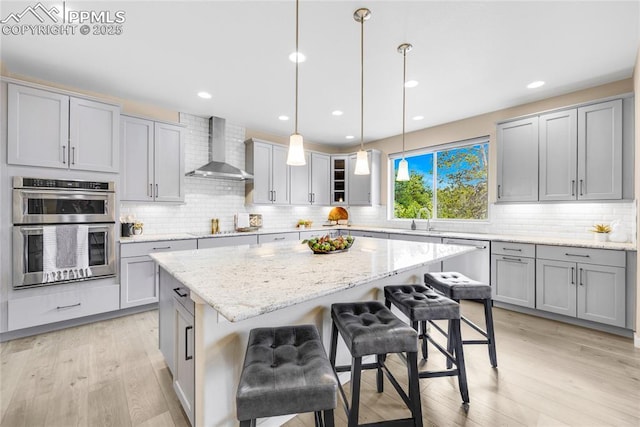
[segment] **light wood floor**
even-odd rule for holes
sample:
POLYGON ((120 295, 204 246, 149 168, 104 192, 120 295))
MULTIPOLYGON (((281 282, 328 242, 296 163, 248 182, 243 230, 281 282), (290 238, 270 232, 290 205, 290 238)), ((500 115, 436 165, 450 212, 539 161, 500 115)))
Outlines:
MULTIPOLYGON (((420 380, 424 426, 565 426, 640 426, 640 350, 632 347, 633 340, 495 308, 494 312, 498 347, 498 370, 490 367, 485 346, 465 346, 471 404, 467 414, 463 410, 455 377, 420 380)), ((171 379, 157 346, 157 312, 153 311, 0 344, 0 423, 2 427, 135 426, 156 427, 189 425, 171 387, 171 379)), ((409 416, 388 382, 384 394, 375 393, 375 373, 370 371, 363 374, 363 391, 360 423, 409 416)), ((286 423, 287 427, 313 427, 313 418, 306 413, 286 423)), ((480 304, 464 303, 463 310, 471 319, 482 320, 480 304)), ((406 382, 405 369, 393 356, 390 361, 393 372, 404 386, 406 382)), ((433 350, 429 363, 430 370, 445 364, 433 350)), ((336 426, 347 425, 340 406, 336 411, 336 426)), ((474 334, 468 328, 462 332, 467 339, 474 334)))

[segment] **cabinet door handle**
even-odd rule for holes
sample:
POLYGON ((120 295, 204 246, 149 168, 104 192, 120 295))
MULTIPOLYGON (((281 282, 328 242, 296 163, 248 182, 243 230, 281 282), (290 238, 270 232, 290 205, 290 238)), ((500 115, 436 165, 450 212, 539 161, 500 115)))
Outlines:
POLYGON ((584 180, 582 179, 579 180, 580 186, 580 196, 584 195, 583 194, 584 180))
POLYGON ((571 180, 571 195, 574 196, 575 196, 575 180, 571 180))
POLYGON ((311 193, 312 195, 312 203, 315 203, 315 193, 311 193))
POLYGON ((497 198, 500 199, 501 197, 501 187, 500 183, 497 187, 497 198))
POLYGON ((166 246, 164 247, 155 247, 151 249, 153 250, 162 250, 171 249, 171 246, 166 246))
POLYGON ((71 147, 72 153, 72 160, 71 164, 74 165, 75 165, 75 147, 71 147))
POLYGON ((565 256, 579 257, 584 258, 588 258, 591 256, 587 254, 579 254, 565 253, 565 256))
POLYGON ((513 261, 522 262, 522 259, 520 258, 516 258, 504 256, 503 255, 502 259, 505 260, 513 261))
POLYGON ((148 193, 148 195, 151 199, 153 196, 153 185, 151 182, 149 185, 150 187, 148 193))
POLYGON ((575 267, 571 267, 571 284, 574 285, 575 285, 575 267))
POLYGON ((522 249, 516 248, 511 248, 503 247, 503 250, 507 251, 511 251, 522 252, 522 249))
POLYGON ((155 197, 158 198, 159 194, 159 188, 158 184, 155 184, 156 191, 155 192, 155 197))
POLYGON ((188 293, 181 294, 179 291, 181 289, 178 287, 179 288, 174 288, 173 290, 178 296, 183 297, 183 298, 188 296, 188 293))
POLYGON ((185 329, 185 360, 188 360, 186 361, 193 359, 193 355, 188 355, 188 331, 194 328, 192 327, 194 326, 186 326, 185 329))
POLYGON ((66 164, 66 156, 67 158, 66 151, 66 147, 64 144, 62 147, 63 151, 63 155, 62 156, 63 160, 63 164, 66 164))
POLYGON ((485 249, 488 247, 484 246, 475 246, 476 249, 482 249, 480 250, 485 249))
POLYGON ((584 286, 583 279, 583 268, 579 268, 579 284, 580 286, 584 286))
POLYGON ((275 202, 277 199, 277 191, 275 190, 273 190, 273 201, 275 202))
POLYGON ((79 303, 69 305, 61 306, 57 306, 56 309, 59 310, 67 308, 76 307, 81 305, 81 302, 77 302, 79 303))

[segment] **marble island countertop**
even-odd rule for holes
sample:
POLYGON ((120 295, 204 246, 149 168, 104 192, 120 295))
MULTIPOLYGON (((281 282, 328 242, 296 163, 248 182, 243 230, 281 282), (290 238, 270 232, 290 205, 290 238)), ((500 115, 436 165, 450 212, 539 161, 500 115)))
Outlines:
POLYGON ((338 229, 379 232, 395 234, 478 240, 498 241, 520 243, 573 246, 592 248, 635 251, 636 244, 629 242, 600 242, 590 239, 578 239, 542 236, 522 235, 514 235, 490 233, 457 232, 434 230, 415 230, 385 227, 365 226, 351 225, 353 226, 338 225, 327 227, 315 227, 304 229, 293 228, 281 229, 265 229, 249 232, 229 232, 214 234, 204 232, 198 233, 145 234, 129 237, 120 237, 121 244, 152 241, 171 240, 214 238, 256 234, 261 235, 279 233, 313 231, 329 233, 338 229))
POLYGON ((230 321, 236 322, 353 287, 475 250, 471 247, 357 237, 350 251, 334 254, 314 255, 308 247, 297 242, 285 242, 160 253, 149 255, 171 275, 230 321))

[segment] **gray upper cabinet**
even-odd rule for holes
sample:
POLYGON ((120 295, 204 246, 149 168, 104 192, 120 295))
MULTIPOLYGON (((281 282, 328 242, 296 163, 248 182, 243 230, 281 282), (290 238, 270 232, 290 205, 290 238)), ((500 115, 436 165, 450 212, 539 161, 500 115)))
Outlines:
POLYGON ((154 128, 154 178, 155 182, 154 189, 154 197, 156 201, 167 202, 183 202, 185 193, 184 188, 185 165, 184 154, 184 144, 182 136, 183 128, 165 123, 155 123, 154 128))
POLYGON ((539 116, 540 183, 539 188, 539 199, 556 201, 577 200, 601 200, 622 198, 622 143, 622 100, 616 100, 539 116))
POLYGON ((291 192, 290 199, 292 204, 304 205, 311 204, 323 206, 330 204, 330 156, 325 154, 309 152, 305 153, 307 164, 303 166, 290 166, 290 178, 291 192))
POLYGON ((538 117, 532 117, 524 119, 497 125, 497 157, 498 161, 497 168, 497 201, 503 202, 526 201, 538 201, 538 117))
POLYGON ((577 136, 577 113, 574 109, 542 115, 539 118, 539 162, 540 166, 539 181, 539 199, 553 201, 575 200, 577 196, 577 165, 578 159, 577 136))
POLYGON ((369 162, 370 175, 355 175, 356 154, 353 154, 348 157, 348 168, 349 172, 347 178, 347 203, 351 206, 371 206, 380 204, 380 178, 381 156, 379 150, 367 150, 369 162))
POLYGON ((622 99, 611 101, 578 108, 578 199, 587 200, 622 199, 622 99))
POLYGON ((260 204, 274 204, 283 205, 290 204, 290 171, 289 167, 286 163, 287 155, 287 148, 283 146, 254 139, 245 140, 246 148, 246 166, 247 172, 254 174, 254 180, 247 183, 247 203, 260 204))
POLYGON ((119 126, 120 108, 115 105, 78 98, 30 87, 12 84, 8 84, 8 164, 118 173, 119 169, 119 126))
POLYGON ((70 102, 70 115, 69 119, 70 135, 70 167, 74 169, 105 172, 119 172, 119 125, 120 111, 119 107, 98 102, 71 97, 70 102))
POLYGON ((121 138, 123 142, 122 159, 123 180, 121 199, 135 201, 177 202, 184 202, 184 143, 182 135, 183 127, 126 116, 122 116, 121 123, 121 138))

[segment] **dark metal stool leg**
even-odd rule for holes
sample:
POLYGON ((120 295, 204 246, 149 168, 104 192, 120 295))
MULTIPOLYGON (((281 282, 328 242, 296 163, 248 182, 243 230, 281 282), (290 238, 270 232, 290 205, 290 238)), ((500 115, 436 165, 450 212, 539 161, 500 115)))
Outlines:
POLYGON ((460 329, 461 323, 459 319, 450 320, 450 329, 452 334, 449 338, 449 342, 453 342, 455 349, 456 364, 458 371, 458 377, 459 387, 463 403, 468 404, 469 402, 469 396, 463 348, 461 333, 460 329))
POLYGON ((494 326, 492 314, 491 299, 485 299, 484 302, 485 317, 487 337, 488 341, 488 349, 491 366, 495 368, 497 367, 497 356, 495 344, 494 326))
POLYGON ((418 336, 422 336, 422 354, 423 360, 427 360, 428 358, 428 340, 426 337, 428 332, 427 331, 427 323, 426 321, 422 321, 420 322, 422 334, 418 336))
POLYGON ((349 414, 348 423, 348 427, 358 427, 359 406, 360 392, 361 373, 362 357, 357 358, 352 358, 351 381, 351 404, 349 414))
POLYGON ((332 331, 330 347, 330 362, 331 366, 335 368, 336 364, 337 342, 338 336, 338 332, 337 328, 335 324, 333 324, 332 327, 332 331))
MULTIPOLYGON (((450 354, 455 355, 456 349, 455 341, 453 333, 452 321, 450 320, 448 321, 447 340, 447 350, 450 354)), ((446 365, 447 369, 451 369, 452 367, 452 361, 447 359, 446 365)), ((462 340, 461 336, 460 335, 460 340, 462 340)), ((455 301, 458 302, 460 301, 455 301)))
POLYGON ((240 421, 240 427, 251 427, 253 423, 253 420, 243 420, 245 421, 240 421))
POLYGON ((376 359, 378 367, 377 370, 376 378, 377 392, 381 394, 384 390, 384 377, 382 369, 382 366, 385 360, 385 355, 376 355, 376 359))
POLYGON ((417 364, 417 353, 409 352, 407 354, 408 376, 409 397, 411 404, 411 410, 414 421, 414 425, 417 427, 423 427, 422 419, 421 402, 419 387, 419 376, 417 364))
POLYGON ((327 427, 334 427, 334 415, 333 410, 325 410, 324 412, 323 410, 324 426, 327 427))

